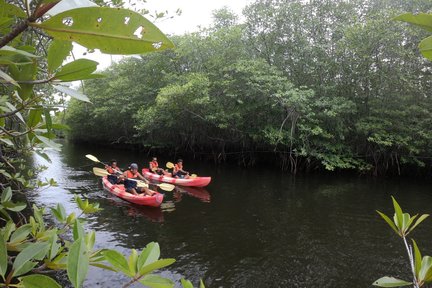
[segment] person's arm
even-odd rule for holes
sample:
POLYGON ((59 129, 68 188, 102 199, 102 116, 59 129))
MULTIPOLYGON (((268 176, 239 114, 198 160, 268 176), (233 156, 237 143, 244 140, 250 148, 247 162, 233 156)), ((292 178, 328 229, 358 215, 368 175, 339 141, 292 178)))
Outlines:
POLYGON ((149 184, 149 181, 145 178, 138 172, 137 171, 138 178, 145 182, 145 183, 149 184))

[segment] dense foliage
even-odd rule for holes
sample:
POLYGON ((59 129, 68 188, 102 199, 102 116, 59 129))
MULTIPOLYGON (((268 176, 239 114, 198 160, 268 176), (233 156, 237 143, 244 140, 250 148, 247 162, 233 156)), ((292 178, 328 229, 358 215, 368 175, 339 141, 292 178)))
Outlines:
POLYGON ((244 9, 244 23, 239 24, 236 15, 226 9, 215 11, 213 25, 198 32, 173 38, 178 49, 124 60, 106 70, 107 78, 87 81, 85 90, 93 104, 72 101, 69 106, 67 119, 71 129, 70 138, 81 141, 100 142, 109 144, 130 143, 153 147, 166 147, 167 151, 180 150, 221 161, 231 158, 245 165, 252 165, 262 159, 277 159, 281 167, 294 172, 317 169, 352 169, 377 175, 389 172, 401 174, 414 167, 430 169, 431 141, 431 65, 420 53, 417 45, 427 34, 422 30, 391 19, 403 12, 430 11, 432 3, 426 0, 408 1, 370 0, 344 1, 257 0, 244 9))
MULTIPOLYGON (((27 1, 0 1, 0 287, 49 288, 61 287, 57 281, 51 277, 54 271, 63 271, 73 287, 82 287, 90 265, 123 274, 130 278, 122 287, 128 287, 140 283, 147 287, 173 287, 175 283, 153 272, 172 264, 175 259, 160 259, 159 245, 153 241, 140 251, 133 249, 127 258, 116 250, 106 249, 94 249, 96 231, 84 231, 85 215, 100 212, 99 206, 77 196, 75 198, 80 214, 67 213, 61 204, 51 208, 51 223, 47 223, 45 208, 33 206, 22 213, 27 205, 16 198, 25 199, 26 191, 56 185, 55 180, 39 181, 35 175, 44 167, 33 167, 26 160, 34 151, 50 161, 44 149, 59 149, 60 145, 55 142, 56 134, 66 126, 59 124, 58 105, 64 105, 63 93, 82 101, 88 101, 88 97, 70 88, 65 82, 87 79, 99 79, 102 75, 94 73, 98 63, 87 59, 76 59, 63 65, 64 60, 71 54, 73 40, 89 49, 100 49, 108 53, 119 54, 132 54, 173 48, 172 42, 150 22, 139 13, 122 8, 124 1, 98 1, 104 8, 87 1, 84 7, 72 1, 49 0, 27 1), (57 13, 52 12, 55 5, 58 9, 57 13)), ((190 281, 181 279, 182 287, 194 287, 190 281)), ((200 287, 205 287, 201 281, 200 287)))

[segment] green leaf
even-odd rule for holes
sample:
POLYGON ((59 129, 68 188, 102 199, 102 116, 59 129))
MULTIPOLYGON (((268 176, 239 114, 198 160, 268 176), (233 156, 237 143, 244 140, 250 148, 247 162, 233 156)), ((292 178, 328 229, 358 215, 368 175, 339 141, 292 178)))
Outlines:
POLYGON ((411 13, 406 13, 393 18, 393 20, 406 22, 420 27, 428 31, 432 32, 432 16, 431 14, 421 13, 414 15, 411 13))
POLYGON ((403 213, 401 208, 393 196, 392 195, 392 199, 396 217, 397 223, 396 221, 396 226, 400 229, 402 230, 403 218, 403 213))
POLYGON ((97 69, 98 62, 92 60, 86 59, 78 59, 63 66, 54 76, 54 78, 59 80, 66 81, 72 81, 79 80, 88 79, 91 74, 97 69))
POLYGON ((163 268, 172 264, 175 262, 175 259, 169 258, 165 259, 163 259, 157 260, 157 261, 145 266, 142 266, 139 270, 139 275, 144 275, 149 273, 153 271, 158 269, 163 268))
POLYGON ((412 231, 422 222, 428 217, 429 217, 429 214, 424 214, 420 216, 415 223, 409 230, 408 232, 410 233, 412 231))
POLYGON ((26 14, 21 8, 11 4, 7 3, 6 3, 2 0, 0 2, 0 16, 16 16, 22 18, 26 18, 27 16, 26 14))
POLYGON ((10 242, 15 243, 19 243, 25 240, 32 230, 32 228, 31 224, 26 224, 21 226, 11 235, 10 242))
POLYGON ((59 144, 43 136, 39 135, 35 135, 38 140, 39 140, 48 147, 52 148, 59 151, 61 148, 61 144, 59 144))
POLYGON ((65 86, 59 85, 52 85, 52 87, 61 92, 67 94, 72 97, 85 102, 90 102, 89 98, 85 95, 80 93, 77 91, 65 86))
POLYGON ((421 268, 421 264, 422 258, 421 253, 417 245, 417 244, 414 239, 412 239, 413 245, 414 255, 415 273, 418 278, 418 274, 421 268))
POLYGON ((35 55, 22 50, 16 49, 12 47, 8 46, 4 46, 0 48, 0 56, 10 55, 14 55, 18 54, 24 56, 32 58, 39 57, 35 55))
POLYGON ((12 196, 12 191, 11 187, 6 187, 3 191, 1 195, 1 203, 6 202, 11 200, 12 196))
POLYGON ((39 124, 41 121, 42 123, 42 117, 43 109, 31 109, 27 120, 27 126, 30 128, 32 128, 39 124))
POLYGON ((200 288, 205 288, 204 281, 203 283, 202 279, 200 279, 200 288))
POLYGON ((133 274, 136 274, 138 272, 137 267, 138 254, 136 250, 134 249, 133 248, 129 257, 128 264, 129 271, 133 274))
POLYGON ((95 231, 91 231, 85 235, 85 242, 87 246, 87 250, 89 251, 92 251, 94 246, 96 234, 95 231))
POLYGON ((373 283, 374 286, 385 287, 396 287, 412 285, 413 283, 398 279, 397 278, 389 277, 385 276, 387 277, 383 277, 377 280, 373 283))
POLYGON ((191 282, 190 281, 183 278, 181 279, 181 283, 183 287, 184 288, 194 288, 191 282))
POLYGON ((160 255, 160 248, 158 243, 152 242, 148 244, 147 244, 145 249, 141 252, 140 257, 139 255, 137 266, 138 264, 138 270, 142 269, 140 268, 154 262, 159 259, 160 255))
POLYGON ((18 276, 26 273, 31 270, 34 266, 32 262, 29 261, 33 259, 40 260, 45 257, 45 256, 48 251, 49 247, 49 243, 43 242, 33 243, 28 246, 19 253, 16 258, 13 264, 13 269, 14 271, 13 276, 18 276))
POLYGON ((51 210, 53 214, 57 219, 60 222, 65 222, 67 216, 63 205, 59 203, 58 203, 56 208, 51 208, 51 210))
POLYGON ((74 240, 78 240, 80 238, 84 238, 85 236, 85 232, 83 227, 79 220, 80 219, 76 219, 75 224, 74 222, 73 232, 73 236, 74 240))
POLYGON ((57 243, 58 238, 57 234, 53 234, 49 241, 50 245, 50 249, 48 254, 50 262, 53 258, 57 256, 57 255, 60 251, 61 245, 60 243, 57 243))
POLYGON ((8 259, 6 241, 4 235, 1 231, 0 234, 0 274, 4 281, 5 279, 4 277, 7 271, 8 262, 7 261, 8 259))
POLYGON ((46 21, 40 24, 34 23, 29 24, 43 29, 50 35, 56 39, 68 41, 73 41, 89 49, 100 49, 101 52, 111 54, 138 54, 170 48, 174 47, 171 41, 154 25, 138 13, 125 9, 101 7, 86 7, 65 11, 52 17, 46 21))
POLYGON ((0 77, 4 79, 7 83, 10 83, 18 87, 20 87, 20 85, 10 76, 1 70, 0 71, 0 77))
POLYGON ((430 277, 432 265, 432 257, 428 256, 424 256, 421 263, 421 267, 419 272, 418 275, 418 281, 426 281, 427 278, 430 277))
POLYGON ((432 36, 429 36, 421 41, 419 45, 419 48, 423 56, 430 60, 432 60, 432 36))
POLYGON ((48 133, 50 133, 52 128, 52 119, 50 114, 50 110, 48 109, 44 109, 45 123, 46 128, 48 133))
MULTIPOLYGON (((5 105, 9 107, 7 108, 9 108, 11 112, 14 111, 16 111, 17 109, 14 105, 8 102, 6 102, 5 105)), ((19 111, 18 111, 14 114, 24 123, 25 123, 24 119, 22 115, 19 111)))
POLYGON ((0 142, 1 141, 10 146, 14 146, 13 142, 9 139, 5 138, 0 138, 0 142))
POLYGON ((174 287, 174 283, 172 280, 156 275, 147 275, 138 281, 145 286, 151 287, 154 288, 169 288, 174 287))
POLYGON ((25 276, 20 279, 22 284, 24 285, 24 288, 61 288, 61 285, 60 285, 53 279, 47 276, 38 274, 34 274, 34 275, 25 276))
POLYGON ((103 255, 106 259, 113 267, 127 275, 133 278, 134 274, 129 270, 128 263, 123 255, 117 251, 113 250, 106 250, 102 252, 103 255))
POLYGON ((48 70, 51 73, 59 67, 67 57, 70 53, 73 47, 72 42, 69 41, 53 40, 49 47, 48 52, 47 58, 48 70))
POLYGON ((381 212, 377 210, 376 211, 389 225, 398 235, 399 233, 399 232, 395 224, 394 223, 388 216, 381 212))
POLYGON ((89 258, 88 253, 85 242, 83 238, 78 238, 72 245, 69 251, 68 258, 67 267, 67 271, 68 277, 71 282, 75 288, 81 287, 82 284, 85 279, 88 272, 89 262, 89 258))

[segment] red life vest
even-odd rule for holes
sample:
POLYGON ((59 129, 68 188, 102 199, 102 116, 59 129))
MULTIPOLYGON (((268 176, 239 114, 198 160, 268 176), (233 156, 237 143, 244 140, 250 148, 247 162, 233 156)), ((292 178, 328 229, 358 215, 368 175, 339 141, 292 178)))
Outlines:
POLYGON ((177 171, 182 170, 183 167, 182 164, 175 164, 174 171, 177 171))

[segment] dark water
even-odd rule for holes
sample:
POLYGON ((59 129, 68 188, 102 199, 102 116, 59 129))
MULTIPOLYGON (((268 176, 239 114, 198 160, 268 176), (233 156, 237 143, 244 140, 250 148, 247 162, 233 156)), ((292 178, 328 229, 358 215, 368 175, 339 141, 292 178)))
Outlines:
MULTIPOLYGON (((212 176, 213 180, 205 189, 185 189, 174 192, 167 192, 162 209, 134 206, 102 191, 99 179, 90 172, 93 166, 102 167, 85 159, 84 154, 92 154, 105 161, 115 157, 123 168, 133 160, 143 166, 152 155, 141 155, 130 152, 101 149, 96 147, 82 147, 65 144, 61 152, 49 151, 53 163, 49 164, 40 158, 35 158, 35 163, 50 166, 40 177, 54 177, 60 186, 33 193, 32 200, 37 204, 52 207, 61 202, 69 213, 77 210, 73 198, 75 194, 99 202, 104 210, 89 217, 86 227, 97 231, 96 248, 113 248, 128 254, 131 247, 140 250, 149 242, 156 241, 161 245, 161 258, 175 258, 177 262, 159 274, 177 281, 184 276, 196 285, 201 277, 208 287, 370 287, 373 281, 385 275, 411 279, 403 245, 399 239, 376 213, 377 209, 389 214, 392 210, 390 195, 394 195, 401 204, 403 209, 412 214, 431 212, 432 195, 431 182, 415 180, 393 180, 332 176, 311 176, 295 178, 276 170, 246 169, 235 167, 220 167, 188 160, 184 163, 186 168, 194 173, 212 176)), ((84 287, 120 287, 128 281, 123 277, 108 271, 92 268, 84 287)), ((432 225, 429 218, 413 234, 424 254, 431 254, 432 225)), ((158 155, 160 164, 173 160, 158 155)))

